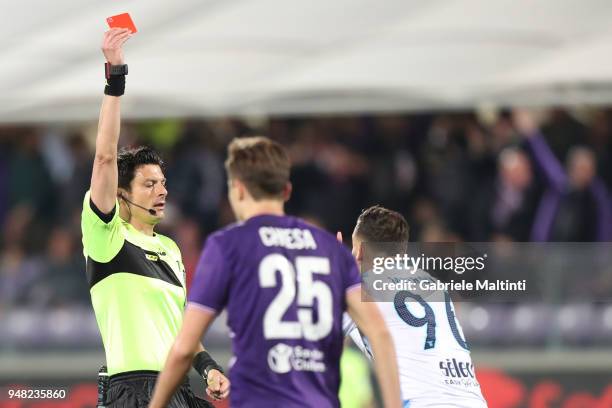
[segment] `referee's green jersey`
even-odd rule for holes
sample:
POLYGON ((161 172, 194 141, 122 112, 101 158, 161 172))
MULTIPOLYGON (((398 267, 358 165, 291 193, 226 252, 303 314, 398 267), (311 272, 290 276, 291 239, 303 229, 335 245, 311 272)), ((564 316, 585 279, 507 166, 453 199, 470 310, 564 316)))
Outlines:
POLYGON ((130 224, 120 218, 118 201, 112 214, 106 215, 100 212, 90 200, 90 191, 84 197, 81 223, 86 269, 93 307, 104 345, 109 375, 130 371, 143 370, 161 371, 170 348, 181 326, 186 297, 185 282, 185 271, 178 247, 171 239, 160 234, 149 236, 138 231, 130 224))

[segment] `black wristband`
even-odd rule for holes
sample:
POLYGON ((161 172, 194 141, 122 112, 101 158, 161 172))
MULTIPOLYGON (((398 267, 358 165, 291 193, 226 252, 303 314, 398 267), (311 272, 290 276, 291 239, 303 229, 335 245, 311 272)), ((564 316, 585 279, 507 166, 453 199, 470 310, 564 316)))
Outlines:
POLYGON ((104 90, 104 94, 112 96, 122 96, 125 91, 125 75, 114 76, 114 75, 106 79, 106 85, 104 90))
POLYGON ((200 375, 206 379, 208 374, 211 370, 215 369, 223 373, 221 366, 217 364, 207 351, 201 351, 194 356, 193 363, 193 367, 200 375))

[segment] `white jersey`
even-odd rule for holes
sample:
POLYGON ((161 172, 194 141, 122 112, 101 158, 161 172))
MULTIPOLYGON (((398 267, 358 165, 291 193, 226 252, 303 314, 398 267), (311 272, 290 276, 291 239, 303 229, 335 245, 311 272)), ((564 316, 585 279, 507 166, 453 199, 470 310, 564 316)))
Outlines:
MULTIPOLYGON (((487 407, 476 378, 472 361, 461 327, 454 314, 454 307, 447 293, 437 292, 426 300, 417 292, 400 291, 396 294, 393 302, 377 302, 394 342, 398 363, 402 396, 406 407, 414 408, 423 407, 453 407, 476 408, 487 407)), ((367 338, 363 337, 350 317, 345 313, 343 324, 344 333, 351 336, 356 345, 371 359, 372 352, 367 338)))

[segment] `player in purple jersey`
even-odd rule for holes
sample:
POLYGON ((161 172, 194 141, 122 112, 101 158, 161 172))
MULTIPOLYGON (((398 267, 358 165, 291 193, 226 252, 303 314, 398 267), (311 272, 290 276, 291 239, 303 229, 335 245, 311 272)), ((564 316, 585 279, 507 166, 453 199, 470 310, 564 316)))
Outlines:
POLYGON ((218 313, 226 307, 235 360, 230 370, 232 389, 230 397, 231 405, 237 407, 339 407, 339 362, 343 347, 342 316, 345 309, 371 341, 376 371, 385 407, 401 407, 398 374, 394 346, 383 320, 375 305, 361 300, 360 274, 352 254, 332 235, 297 218, 284 215, 284 204, 291 192, 289 159, 284 149, 278 144, 264 137, 235 139, 229 146, 226 167, 229 183, 229 201, 239 222, 213 234, 207 240, 191 290, 182 328, 169 355, 158 382, 151 407, 162 407, 187 371, 198 342, 218 313))

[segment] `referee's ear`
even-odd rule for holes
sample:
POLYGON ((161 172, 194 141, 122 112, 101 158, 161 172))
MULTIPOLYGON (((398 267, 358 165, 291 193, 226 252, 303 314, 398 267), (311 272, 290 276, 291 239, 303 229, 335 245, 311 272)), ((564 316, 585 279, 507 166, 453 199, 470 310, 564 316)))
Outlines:
POLYGON ((117 193, 117 198, 121 201, 125 200, 126 196, 126 191, 122 188, 118 188, 117 193))

